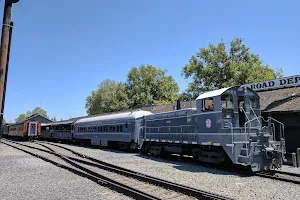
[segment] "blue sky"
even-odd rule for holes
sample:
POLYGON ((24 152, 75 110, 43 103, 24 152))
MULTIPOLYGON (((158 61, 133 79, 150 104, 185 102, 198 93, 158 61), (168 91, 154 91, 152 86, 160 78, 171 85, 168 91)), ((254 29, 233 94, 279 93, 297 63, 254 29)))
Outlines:
MULTIPOLYGON (((300 15, 299 11, 300 1, 296 0, 292 1, 236 1, 163 0, 80 0, 21 0, 13 8, 13 20, 15 24, 12 43, 4 117, 7 121, 14 120, 18 115, 41 105, 48 113, 52 117, 67 119, 73 117, 85 115, 85 98, 94 90, 101 81, 107 78, 119 81, 125 81, 127 73, 133 66, 138 66, 142 64, 151 64, 159 68, 165 69, 177 80, 181 90, 185 89, 187 82, 181 75, 181 69, 188 61, 191 56, 197 52, 199 48, 206 47, 210 43, 218 43, 222 38, 228 43, 237 36, 245 39, 245 44, 250 47, 252 52, 260 55, 265 64, 269 64, 273 68, 283 68, 285 76, 300 74, 300 39, 300 15)), ((1 4, 1 16, 3 13, 3 0, 1 4)))

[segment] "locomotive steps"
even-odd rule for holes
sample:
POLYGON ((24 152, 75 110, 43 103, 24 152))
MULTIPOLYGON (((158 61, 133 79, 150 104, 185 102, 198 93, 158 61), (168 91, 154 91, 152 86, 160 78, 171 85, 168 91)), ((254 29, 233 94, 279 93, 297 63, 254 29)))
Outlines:
POLYGON ((1 142, 7 145, 32 155, 40 158, 57 166, 68 170, 78 175, 89 179, 99 184, 121 193, 122 193, 135 199, 165 199, 169 198, 180 199, 229 199, 229 198, 213 194, 189 187, 142 174, 107 163, 84 155, 59 145, 51 144, 51 148, 49 143, 31 143, 31 145, 27 145, 6 140, 1 142), (60 164, 62 163, 54 161, 47 156, 47 157, 41 155, 41 153, 34 153, 35 151, 46 153, 52 157, 59 158, 69 165, 60 164), (75 157, 74 154, 81 157, 80 159, 75 157), (64 154, 59 153, 64 149, 64 154), (43 148, 34 147, 38 145, 43 148), (73 157, 69 155, 73 153, 73 157))

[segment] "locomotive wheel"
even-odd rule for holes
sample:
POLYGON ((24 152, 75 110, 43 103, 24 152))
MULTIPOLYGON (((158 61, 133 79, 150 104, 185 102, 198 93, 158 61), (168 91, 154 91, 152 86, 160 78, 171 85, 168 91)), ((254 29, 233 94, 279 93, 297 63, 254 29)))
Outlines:
POLYGON ((141 151, 141 154, 144 155, 148 155, 149 151, 149 144, 143 144, 141 151))
POLYGON ((232 165, 233 164, 229 157, 230 156, 225 155, 224 161, 221 163, 223 166, 228 167, 232 165))
POLYGON ((160 154, 161 157, 165 158, 169 156, 169 153, 165 151, 165 149, 166 148, 162 147, 160 154))
POLYGON ((193 152, 193 159, 198 160, 199 158, 199 152, 197 151, 195 152, 193 152))

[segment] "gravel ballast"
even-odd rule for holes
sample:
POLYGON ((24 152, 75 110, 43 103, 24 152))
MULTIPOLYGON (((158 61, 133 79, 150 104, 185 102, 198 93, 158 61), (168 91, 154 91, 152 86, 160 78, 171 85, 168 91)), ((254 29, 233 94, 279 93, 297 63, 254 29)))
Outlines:
POLYGON ((100 149, 62 144, 58 144, 100 160, 116 165, 142 173, 167 180, 203 190, 221 195, 228 196, 235 199, 300 199, 300 194, 299 185, 255 176, 244 176, 239 173, 236 173, 220 170, 182 161, 172 161, 153 156, 145 156, 135 153, 128 153, 123 151, 106 149, 100 149))
POLYGON ((298 174, 300 174, 300 167, 293 167, 291 166, 285 165, 282 167, 282 171, 293 173, 298 174))
POLYGON ((99 185, 87 179, 74 174, 68 171, 55 166, 42 160, 8 146, 0 142, 0 165, 1 169, 0 174, 0 199, 10 200, 13 199, 31 200, 50 199, 107 199, 113 200, 118 199, 130 199, 130 198, 99 185))

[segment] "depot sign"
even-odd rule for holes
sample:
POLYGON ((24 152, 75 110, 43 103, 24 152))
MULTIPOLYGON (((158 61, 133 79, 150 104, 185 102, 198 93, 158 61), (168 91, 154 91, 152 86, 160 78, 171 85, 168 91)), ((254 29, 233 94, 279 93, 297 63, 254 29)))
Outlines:
POLYGON ((300 75, 295 75, 297 76, 292 76, 281 78, 279 78, 274 80, 264 81, 256 83, 247 84, 240 86, 244 88, 248 87, 255 91, 267 90, 274 89, 282 87, 286 87, 299 86, 300 84, 300 75))

